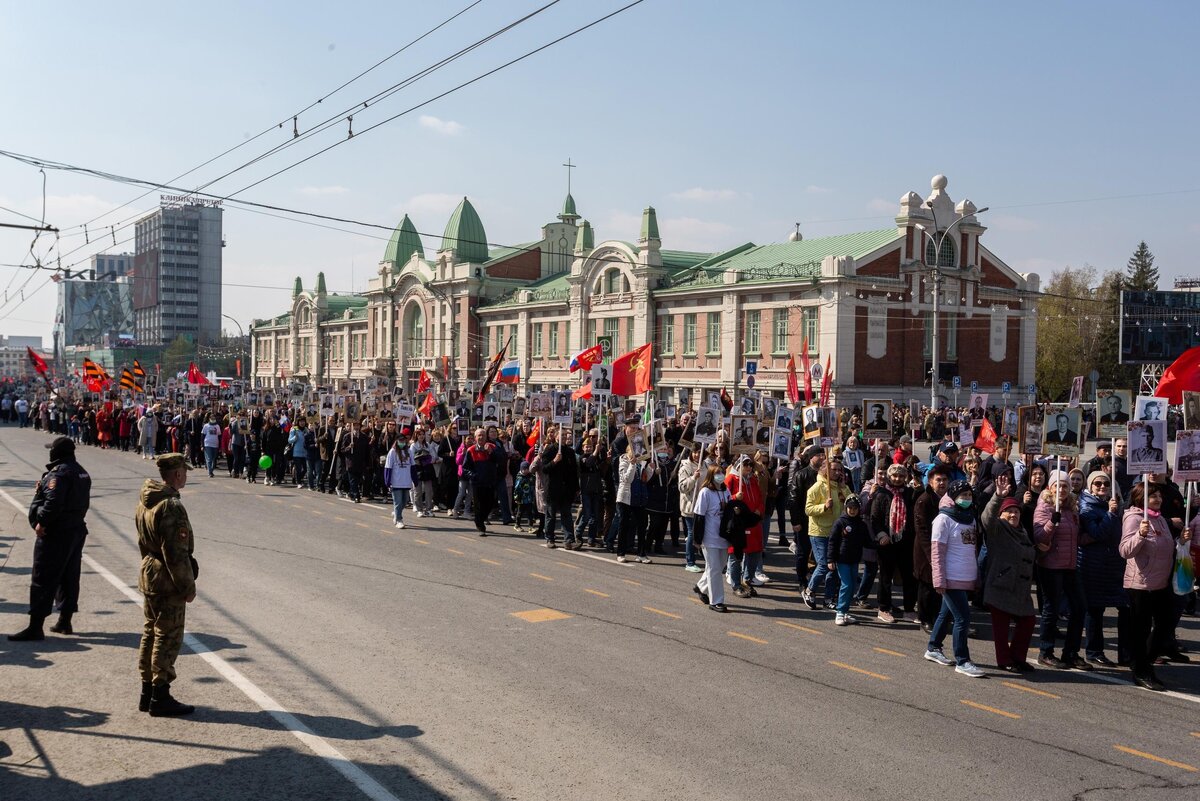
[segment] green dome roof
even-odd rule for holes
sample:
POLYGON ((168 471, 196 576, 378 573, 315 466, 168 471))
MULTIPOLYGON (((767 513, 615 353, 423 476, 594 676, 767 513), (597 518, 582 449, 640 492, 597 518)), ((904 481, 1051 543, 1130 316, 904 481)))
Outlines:
POLYGON ((468 199, 464 197, 462 201, 452 214, 446 226, 439 251, 456 250, 460 261, 475 263, 483 263, 489 259, 487 236, 480 218, 468 199))
POLYGON ((561 216, 577 216, 576 205, 572 195, 569 192, 564 202, 561 216))
POLYGON ((398 265, 408 262, 414 252, 424 258, 423 244, 407 213, 394 231, 386 248, 383 260, 398 265))

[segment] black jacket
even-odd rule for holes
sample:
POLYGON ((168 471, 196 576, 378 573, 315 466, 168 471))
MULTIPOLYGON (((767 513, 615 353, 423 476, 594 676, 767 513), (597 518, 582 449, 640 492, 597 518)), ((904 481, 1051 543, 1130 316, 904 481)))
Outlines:
POLYGON ((38 482, 29 510, 28 517, 31 528, 41 524, 49 536, 61 533, 76 533, 81 530, 86 534, 86 524, 84 519, 90 505, 91 478, 78 462, 72 459, 53 462, 47 465, 47 471, 38 482))
POLYGON ((869 540, 868 528, 861 516, 852 517, 843 513, 833 525, 828 541, 827 562, 839 564, 857 565, 862 559, 863 551, 869 540))
POLYGON ((788 488, 788 506, 792 524, 807 527, 808 518, 805 510, 808 492, 815 483, 818 474, 817 469, 810 465, 800 467, 800 460, 794 460, 791 467, 788 488))

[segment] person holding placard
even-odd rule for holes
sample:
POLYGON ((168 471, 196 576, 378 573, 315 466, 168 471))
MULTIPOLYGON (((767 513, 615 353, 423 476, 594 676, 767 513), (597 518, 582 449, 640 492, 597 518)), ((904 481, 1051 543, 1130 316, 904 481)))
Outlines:
POLYGON ((1033 516, 1033 535, 1039 551, 1037 575, 1042 592, 1039 665, 1060 669, 1091 670, 1091 666, 1079 657, 1085 611, 1084 599, 1076 577, 1079 518, 1076 499, 1071 495, 1067 473, 1056 469, 1050 475, 1047 489, 1040 494, 1033 516), (1070 612, 1061 659, 1054 655, 1059 618, 1060 601, 1065 597, 1070 612))

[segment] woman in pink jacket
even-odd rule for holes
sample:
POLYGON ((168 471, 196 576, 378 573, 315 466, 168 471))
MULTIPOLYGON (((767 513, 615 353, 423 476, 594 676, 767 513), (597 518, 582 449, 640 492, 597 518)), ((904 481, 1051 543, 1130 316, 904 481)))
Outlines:
MULTIPOLYGON (((1161 514, 1163 499, 1161 485, 1151 482, 1147 493, 1142 482, 1137 482, 1130 494, 1130 506, 1124 514, 1121 539, 1118 548, 1120 555, 1127 560, 1124 583, 1130 602, 1132 667, 1135 683, 1147 689, 1161 692, 1165 687, 1154 674, 1153 666, 1156 656, 1164 656, 1179 661, 1185 661, 1173 642, 1174 620, 1174 599, 1169 585, 1174 562, 1175 543, 1166 520, 1161 514)), ((1185 542, 1190 541, 1190 532, 1185 529, 1180 538, 1185 542)))
POLYGON ((1079 656, 1087 604, 1076 575, 1077 557, 1080 526, 1077 499, 1071 494, 1068 475, 1057 469, 1051 475, 1046 489, 1040 495, 1033 514, 1033 534, 1039 553, 1035 574, 1041 591, 1040 628, 1040 653, 1037 663, 1046 667, 1091 671, 1091 666, 1079 656), (1055 637, 1058 630, 1060 604, 1065 596, 1069 611, 1061 660, 1055 656, 1055 637))

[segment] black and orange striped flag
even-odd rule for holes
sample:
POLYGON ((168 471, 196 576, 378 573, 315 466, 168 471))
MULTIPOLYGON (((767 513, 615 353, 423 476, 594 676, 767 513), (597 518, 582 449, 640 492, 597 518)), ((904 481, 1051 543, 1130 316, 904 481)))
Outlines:
POLYGON ((122 389, 126 389, 132 392, 140 391, 137 386, 133 373, 127 367, 122 370, 121 378, 119 384, 122 389))
POLYGON ((139 360, 135 359, 133 363, 132 372, 140 385, 145 380, 146 373, 139 360))

